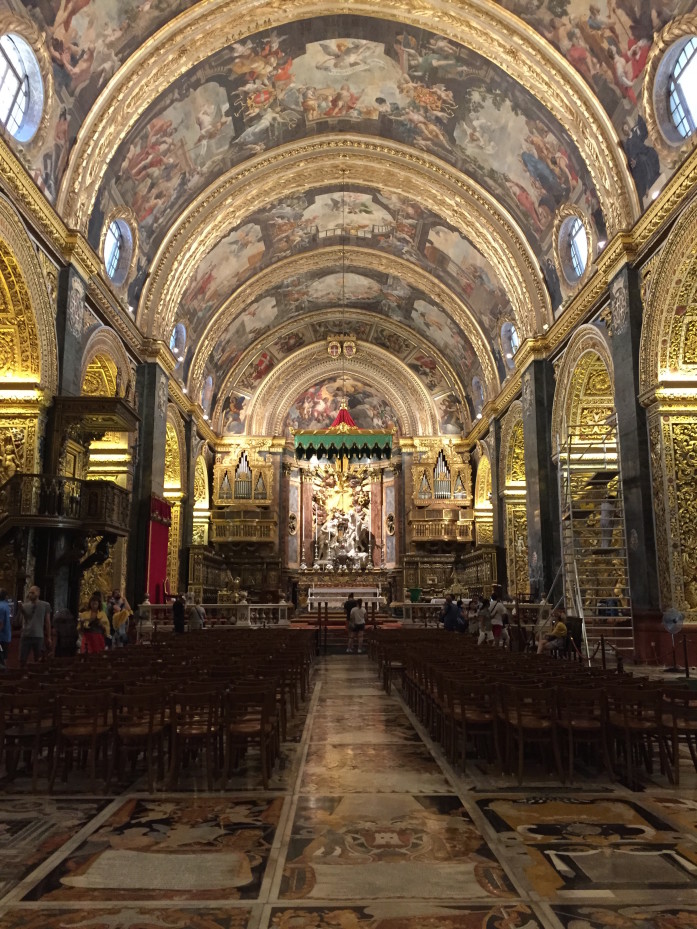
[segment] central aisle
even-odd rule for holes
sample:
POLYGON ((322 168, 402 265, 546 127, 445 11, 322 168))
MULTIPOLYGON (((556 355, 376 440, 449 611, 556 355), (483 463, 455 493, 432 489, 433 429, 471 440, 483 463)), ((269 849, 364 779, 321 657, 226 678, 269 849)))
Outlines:
POLYGON ((16 782, 0 803, 0 929, 379 929, 697 929, 697 795, 690 787, 677 791, 654 786, 636 795, 615 784, 586 782, 565 788, 549 779, 519 788, 512 779, 490 774, 473 762, 464 778, 451 771, 413 725, 397 694, 388 697, 378 686, 375 666, 366 656, 342 655, 318 661, 306 718, 295 719, 269 791, 263 791, 254 753, 225 790, 203 791, 204 771, 193 769, 176 792, 148 795, 142 779, 108 796, 72 792, 54 796, 28 795, 31 778, 16 782))

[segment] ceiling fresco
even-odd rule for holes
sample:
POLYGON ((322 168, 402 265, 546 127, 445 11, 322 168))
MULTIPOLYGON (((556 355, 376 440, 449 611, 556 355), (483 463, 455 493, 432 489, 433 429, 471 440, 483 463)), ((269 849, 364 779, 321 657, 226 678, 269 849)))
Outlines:
MULTIPOLYGON (((138 223, 136 270, 122 293, 144 331, 169 342, 176 364, 174 374, 224 435, 242 435, 248 428, 248 412, 267 378, 294 355, 343 331, 395 358, 412 383, 427 388, 442 434, 455 434, 468 426, 515 364, 512 338, 537 332, 548 313, 543 279, 556 315, 563 297, 554 259, 553 236, 558 209, 572 205, 585 212, 597 241, 607 239, 606 218, 614 230, 608 184, 594 167, 598 190, 570 131, 592 166, 585 126, 596 127, 589 144, 609 157, 621 148, 644 209, 675 168, 653 146, 644 120, 642 91, 653 35, 674 17, 697 9, 697 0, 477 0, 473 7, 514 14, 524 23, 520 49, 535 29, 559 66, 559 79, 571 83, 559 99, 583 101, 583 86, 550 50, 550 44, 587 84, 614 127, 619 141, 603 142, 604 120, 566 119, 567 131, 542 101, 490 60, 440 33, 371 16, 326 14, 273 26, 264 16, 244 35, 213 54, 207 40, 196 47, 197 64, 183 52, 165 92, 134 88, 134 99, 113 99, 113 119, 131 127, 125 135, 115 134, 110 156, 93 175, 81 215, 74 223, 97 249, 107 214, 124 206, 138 223), (257 156, 278 153, 278 179, 288 167, 282 145, 331 137, 393 148, 379 157, 399 164, 400 180, 388 183, 412 196, 384 191, 366 169, 342 185, 338 172, 318 173, 299 190, 274 200, 283 186, 243 207, 237 186, 208 234, 210 218, 193 212, 195 233, 180 254, 192 254, 191 265, 157 264, 169 246, 168 235, 187 208, 197 209, 210 189, 236 168, 258 182, 257 156), (459 230, 451 224, 468 213, 464 199, 447 187, 454 172, 469 179, 502 210, 488 227, 487 205, 459 230), (420 204, 408 159, 425 158, 444 177, 431 211, 420 204), (472 341, 453 319, 462 304, 470 311, 485 338, 470 328, 472 341), (264 273, 280 261, 288 262, 288 274, 268 287, 264 273), (148 291, 155 281, 173 300, 148 305, 148 291), (423 274, 409 283, 393 258, 407 261, 423 274), (337 245, 366 253, 342 267, 337 245), (514 300, 518 321, 530 316, 536 324, 511 332, 514 300), (522 299, 516 281, 535 281, 522 299), (530 246, 506 250, 521 234, 530 246), (291 264, 309 253, 308 270, 291 264)), ((236 3, 209 0, 0 0, 0 17, 30 16, 45 38, 54 87, 49 118, 33 143, 24 147, 9 140, 49 202, 66 204, 85 140, 97 150, 93 119, 116 86, 111 80, 176 33, 175 18, 212 11, 231 35, 236 3)), ((286 417, 284 429, 323 427, 336 411, 339 377, 326 377, 297 395, 286 417)), ((401 399, 393 393, 393 409, 369 382, 356 378, 349 409, 359 425, 393 428, 401 399)), ((438 6, 429 20, 457 32, 438 6)), ((511 61, 519 54, 511 38, 511 61)))
POLYGON ((257 35, 221 51, 174 81, 140 118, 109 165, 90 225, 90 241, 98 243, 104 217, 115 204, 126 203, 138 216, 142 267, 146 266, 178 213, 226 170, 270 148, 307 135, 339 130, 388 137, 439 157, 470 176, 509 210, 526 234, 543 267, 551 254, 552 218, 561 203, 576 202, 588 210, 600 236, 604 235, 604 222, 588 171, 570 137, 535 97, 486 59, 433 33, 405 29, 399 24, 357 17, 291 22, 280 31, 257 35), (329 22, 335 38, 325 38, 329 22))
MULTIPOLYGON (((209 320, 242 282, 273 262, 307 250, 341 242, 374 248, 418 264, 464 298, 495 346, 502 321, 513 318, 510 303, 493 267, 461 233, 444 226, 433 214, 406 198, 367 191, 340 190, 332 187, 325 192, 310 191, 271 204, 249 217, 219 240, 200 263, 187 287, 177 311, 175 327, 184 324, 189 348, 194 348, 209 320)), ((245 332, 254 338, 263 322, 270 296, 235 326, 234 342, 243 343, 245 332)), ((337 300, 341 299, 340 286, 335 289, 337 300)))
MULTIPOLYGON (((359 273, 348 267, 345 274, 314 272, 287 279, 272 295, 265 295, 228 323, 212 350, 206 349, 205 377, 211 377, 216 388, 220 388, 248 349, 280 326, 293 322, 292 331, 283 335, 265 350, 264 368, 303 346, 337 332, 353 332, 357 338, 379 345, 404 360, 419 346, 432 345, 456 371, 465 371, 463 382, 475 375, 482 377, 481 364, 469 339, 444 309, 435 305, 426 294, 407 285, 399 278, 372 272, 359 273), (306 315, 324 309, 332 309, 332 319, 315 322, 309 327, 302 325, 306 315), (412 339, 395 333, 390 323, 397 322, 413 333, 412 339), (386 319, 385 325, 373 320, 375 316, 386 319), (345 313, 336 307, 346 307, 345 313)), ((184 379, 195 350, 195 342, 182 356, 175 373, 184 379)), ((502 378, 506 372, 499 344, 492 344, 491 348, 502 378)), ((251 390, 260 382, 250 364, 246 384, 236 384, 251 390)), ((424 380, 429 390, 433 389, 425 375, 424 380)))
POLYGON ((647 141, 646 125, 640 106, 645 66, 655 33, 659 31, 674 17, 695 9, 697 3, 692 0, 597 0, 593 3, 582 0, 505 0, 499 4, 518 16, 548 40, 569 62, 587 82, 610 117, 620 137, 641 200, 645 201, 651 189, 661 177, 663 168, 658 153, 647 141))

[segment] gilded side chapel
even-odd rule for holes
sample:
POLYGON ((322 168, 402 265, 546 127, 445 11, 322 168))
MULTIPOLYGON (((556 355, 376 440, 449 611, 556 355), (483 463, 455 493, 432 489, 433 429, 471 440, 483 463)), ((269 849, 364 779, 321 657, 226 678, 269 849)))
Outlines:
POLYGON ((691 660, 697 660, 697 8, 694 1, 462 0, 456 3, 342 3, 192 0, 0 0, 0 584, 16 599, 34 582, 54 608, 79 609, 93 590, 123 589, 132 604, 163 604, 180 591, 213 605, 246 594, 250 603, 291 603, 302 617, 318 588, 378 588, 384 604, 503 590, 512 600, 561 602, 584 619, 591 644, 602 635, 629 658, 666 661, 670 642, 660 620, 670 607, 684 615, 691 660))

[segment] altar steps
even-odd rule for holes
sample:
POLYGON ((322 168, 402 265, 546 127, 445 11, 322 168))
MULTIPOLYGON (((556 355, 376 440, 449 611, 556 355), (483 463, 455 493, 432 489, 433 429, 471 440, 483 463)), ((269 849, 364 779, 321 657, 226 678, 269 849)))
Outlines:
MULTIPOLYGON (((316 615, 305 613, 296 614, 291 621, 293 628, 312 629, 318 632, 318 650, 326 654, 338 654, 346 652, 347 642, 347 634, 345 614, 341 611, 329 611, 326 623, 324 617, 320 624, 316 615)), ((391 616, 381 613, 376 613, 373 624, 373 617, 369 614, 367 618, 366 630, 372 629, 374 625, 382 629, 396 629, 401 628, 401 621, 391 616)))

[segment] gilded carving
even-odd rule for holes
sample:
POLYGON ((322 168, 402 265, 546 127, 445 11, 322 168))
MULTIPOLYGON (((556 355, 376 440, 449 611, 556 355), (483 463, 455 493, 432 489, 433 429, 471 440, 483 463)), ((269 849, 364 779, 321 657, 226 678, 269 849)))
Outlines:
POLYGON ((596 437, 608 432, 609 428, 605 421, 614 411, 614 371, 608 344, 598 328, 592 325, 585 325, 578 328, 569 343, 558 371, 552 414, 552 443, 555 455, 559 454, 560 448, 566 443, 570 430, 580 425, 581 417, 589 435, 596 437), (582 405, 577 401, 582 394, 586 401, 582 405), (586 392, 587 381, 591 382, 591 392, 586 392))
POLYGON ((501 451, 499 465, 499 486, 502 492, 516 485, 525 487, 525 478, 523 424, 523 413, 521 401, 514 401, 502 421, 500 445, 501 451))
POLYGON ((530 588, 528 560, 527 516, 525 499, 512 501, 507 500, 505 505, 506 549, 508 584, 509 593, 515 596, 523 596, 528 593, 530 588))
POLYGON ((203 456, 199 455, 196 460, 194 475, 194 499, 196 507, 201 507, 205 509, 208 507, 208 481, 206 464, 203 456))

